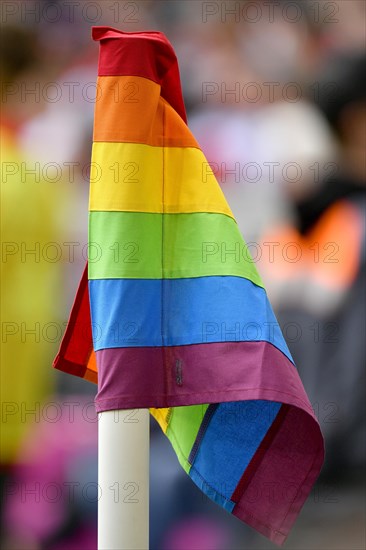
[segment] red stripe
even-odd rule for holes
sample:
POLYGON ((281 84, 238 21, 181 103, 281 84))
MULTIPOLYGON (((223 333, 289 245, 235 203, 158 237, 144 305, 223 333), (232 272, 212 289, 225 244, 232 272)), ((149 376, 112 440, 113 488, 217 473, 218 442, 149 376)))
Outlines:
POLYGON ((161 95, 177 112, 187 124, 187 119, 182 95, 178 63, 175 53, 170 43, 162 33, 156 32, 126 33, 110 27, 92 27, 92 39, 101 42, 100 47, 98 76, 140 76, 151 80, 161 85, 161 95))
POLYGON ((88 265, 86 264, 77 292, 68 323, 65 334, 60 346, 59 352, 53 363, 54 368, 78 376, 83 377, 86 371, 89 358, 93 348, 89 299, 88 282, 88 265))

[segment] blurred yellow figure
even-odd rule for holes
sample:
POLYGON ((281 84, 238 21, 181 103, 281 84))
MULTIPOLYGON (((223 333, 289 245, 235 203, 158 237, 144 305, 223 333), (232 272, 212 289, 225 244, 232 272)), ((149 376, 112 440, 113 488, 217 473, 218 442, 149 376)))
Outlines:
MULTIPOLYGON (((23 122, 35 114, 30 111, 29 104, 6 102, 2 96, 1 141, 1 325, 2 331, 1 354, 1 463, 4 467, 13 463, 23 436, 32 424, 46 418, 43 402, 52 391, 52 381, 54 375, 50 366, 63 329, 59 317, 64 290, 62 284, 62 263, 64 252, 62 244, 61 221, 71 194, 71 186, 65 182, 51 182, 51 174, 45 178, 43 167, 37 160, 27 158, 17 142, 17 133, 23 122)), ((4 48, 2 63, 2 91, 7 90, 34 63, 27 33, 18 29, 7 28, 3 36, 4 48)))

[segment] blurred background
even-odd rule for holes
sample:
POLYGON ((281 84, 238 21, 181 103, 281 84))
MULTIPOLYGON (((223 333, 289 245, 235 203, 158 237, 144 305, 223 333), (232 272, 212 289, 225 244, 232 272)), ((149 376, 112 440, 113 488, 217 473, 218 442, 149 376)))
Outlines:
MULTIPOLYGON (((111 25, 125 31, 158 30, 165 32, 178 56, 189 124, 215 172, 258 267, 326 439, 326 464, 284 548, 357 550, 365 548, 365 286, 365 156, 366 134, 365 73, 365 3, 361 1, 242 1, 238 2, 164 1, 27 1, 1 2, 1 157, 2 241, 1 464, 2 524, 1 547, 5 550, 96 550, 97 470, 97 420, 93 404, 96 388, 90 383, 53 371, 51 364, 58 349, 86 257, 88 183, 98 51, 90 36, 92 25, 111 25)), ((151 425, 151 550, 188 550, 269 549, 275 546, 204 497, 180 467, 167 441, 153 421, 151 425)))

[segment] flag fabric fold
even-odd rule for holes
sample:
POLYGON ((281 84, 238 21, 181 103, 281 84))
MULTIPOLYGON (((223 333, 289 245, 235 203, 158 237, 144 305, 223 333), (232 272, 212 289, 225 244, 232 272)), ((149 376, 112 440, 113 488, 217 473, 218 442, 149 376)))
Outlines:
POLYGON ((227 510, 278 544, 283 543, 319 473, 324 455, 321 432, 260 278, 231 211, 208 163, 187 125, 176 56, 168 40, 159 32, 126 33, 107 27, 94 27, 93 38, 100 42, 100 50, 90 183, 89 222, 89 261, 81 280, 66 332, 53 366, 58 369, 97 383, 96 408, 98 412, 115 409, 148 408, 170 440, 182 466, 202 491, 227 510))

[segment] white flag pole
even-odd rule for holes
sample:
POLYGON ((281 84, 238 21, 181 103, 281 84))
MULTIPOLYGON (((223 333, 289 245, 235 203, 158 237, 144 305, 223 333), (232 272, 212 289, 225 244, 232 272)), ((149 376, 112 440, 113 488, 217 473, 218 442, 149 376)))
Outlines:
POLYGON ((145 409, 119 410, 98 413, 98 479, 99 489, 98 512, 98 550, 148 550, 149 546, 149 411, 145 409))

